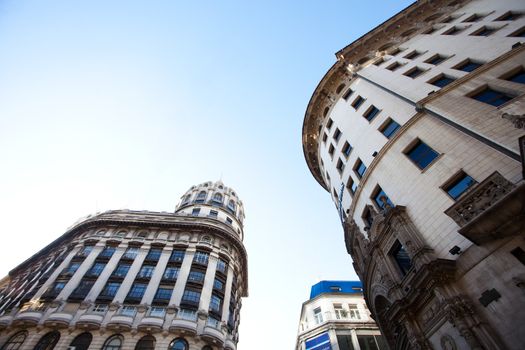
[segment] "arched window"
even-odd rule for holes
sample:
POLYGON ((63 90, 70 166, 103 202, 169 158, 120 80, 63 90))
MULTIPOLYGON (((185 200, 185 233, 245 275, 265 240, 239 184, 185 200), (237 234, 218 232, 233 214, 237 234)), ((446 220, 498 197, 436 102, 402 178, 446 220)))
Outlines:
POLYGON ((216 202, 220 203, 223 201, 223 197, 222 194, 219 193, 215 193, 213 197, 213 201, 216 202))
POLYGON ((200 191, 202 192, 199 192, 196 198, 196 202, 202 203, 202 201, 203 203, 206 197, 206 192, 204 191, 200 191))
POLYGON ((54 349, 55 346, 60 338, 60 333, 57 331, 53 331, 46 334, 42 337, 34 348, 33 350, 50 350, 54 349))
POLYGON ((27 336, 27 332, 26 331, 22 331, 17 333, 10 337, 8 341, 3 345, 2 350, 15 350, 20 349, 20 348, 24 341, 27 336))
POLYGON ((168 348, 168 350, 188 350, 189 348, 189 346, 186 340, 182 338, 176 338, 178 339, 174 339, 170 344, 168 348))
POLYGON ((75 337, 75 339, 71 342, 70 347, 74 347, 75 350, 88 350, 92 340, 92 336, 90 332, 85 332, 75 337))
POLYGON ((154 350, 155 348, 156 340, 153 336, 149 335, 142 337, 137 343, 135 347, 135 350, 154 350))
POLYGON ((187 203, 187 201, 188 203, 191 197, 191 194, 189 194, 185 196, 183 200, 183 204, 187 203))
POLYGON ((230 211, 235 211, 236 207, 236 205, 234 201, 232 200, 231 199, 228 203, 228 209, 232 210, 230 211))
POLYGON ((123 337, 119 335, 114 335, 109 338, 106 341, 103 346, 102 350, 120 350, 123 341, 123 337))

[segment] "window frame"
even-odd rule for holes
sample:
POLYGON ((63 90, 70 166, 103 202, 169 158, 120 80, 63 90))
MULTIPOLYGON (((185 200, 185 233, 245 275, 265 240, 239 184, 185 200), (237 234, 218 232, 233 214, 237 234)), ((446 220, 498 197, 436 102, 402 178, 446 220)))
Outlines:
POLYGON ((388 117, 385 121, 378 129, 380 133, 388 139, 390 139, 398 132, 401 127, 401 125, 391 117, 388 117), (385 132, 389 127, 389 126, 393 124, 397 125, 397 127, 387 135, 385 132))
POLYGON ((461 169, 453 175, 440 186, 440 189, 450 198, 454 201, 458 201, 466 194, 479 182, 471 176, 462 169, 461 169), (473 181, 473 183, 465 188, 464 190, 455 197, 450 194, 449 191, 459 184, 466 176, 470 177, 473 181))
POLYGON ((425 142, 419 138, 415 138, 414 140, 407 145, 403 151, 403 154, 422 172, 424 172, 434 164, 441 157, 442 153, 438 151, 437 151, 431 147, 425 142), (410 153, 416 149, 420 144, 424 144, 427 147, 432 151, 436 153, 436 155, 426 166, 422 167, 419 164, 419 163, 410 156, 410 153))

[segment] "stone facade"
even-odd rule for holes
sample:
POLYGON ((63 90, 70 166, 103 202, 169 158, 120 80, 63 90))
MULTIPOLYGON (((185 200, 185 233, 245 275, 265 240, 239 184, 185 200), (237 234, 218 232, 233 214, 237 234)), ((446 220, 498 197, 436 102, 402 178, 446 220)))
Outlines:
POLYGON ((233 190, 218 182, 209 182, 191 188, 182 198, 174 213, 124 210, 110 211, 90 216, 73 225, 65 234, 10 272, 8 277, 0 282, 0 343, 10 349, 34 349, 65 349, 73 345, 78 349, 184 349, 199 350, 236 349, 240 318, 241 298, 247 296, 247 255, 242 242, 244 210, 242 203, 233 190))
POLYGON ((525 57, 525 4, 521 1, 421 1, 413 4, 337 53, 337 61, 318 85, 308 105, 303 126, 303 147, 307 163, 316 180, 330 193, 343 222, 346 248, 353 259, 355 269, 363 282, 365 298, 391 349, 521 349, 525 347, 525 336, 515 324, 524 324, 525 248, 525 186, 518 139, 524 135, 525 57))

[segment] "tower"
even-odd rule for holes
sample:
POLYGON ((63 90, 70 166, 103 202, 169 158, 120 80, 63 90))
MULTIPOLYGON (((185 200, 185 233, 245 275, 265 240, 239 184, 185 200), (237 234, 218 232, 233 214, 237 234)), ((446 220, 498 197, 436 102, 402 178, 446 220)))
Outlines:
POLYGON ((73 345, 77 349, 174 349, 178 350, 201 349, 236 349, 241 301, 248 294, 247 255, 242 240, 244 211, 242 202, 232 190, 220 182, 208 182, 191 188, 182 198, 174 213, 124 210, 113 210, 86 217, 72 226, 63 235, 26 261, 12 270, 0 284, 0 345, 12 348, 63 349, 73 345))

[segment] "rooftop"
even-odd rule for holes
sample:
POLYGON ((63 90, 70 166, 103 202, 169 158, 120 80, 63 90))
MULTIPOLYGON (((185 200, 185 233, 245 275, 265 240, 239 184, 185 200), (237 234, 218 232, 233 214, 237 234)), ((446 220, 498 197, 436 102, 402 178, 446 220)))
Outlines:
POLYGON ((363 286, 361 281, 346 281, 328 280, 326 281, 321 281, 311 287, 310 299, 312 299, 323 293, 332 293, 355 294, 360 294, 363 290, 363 286))

